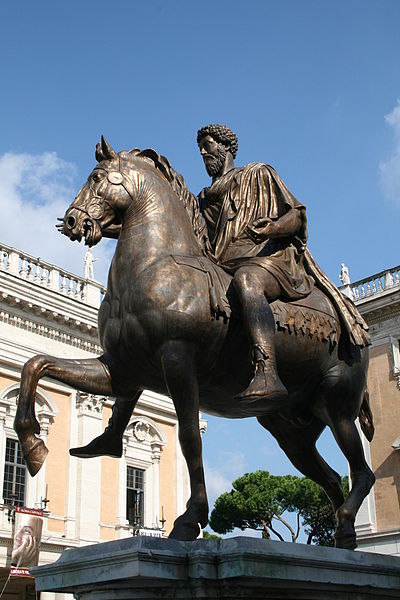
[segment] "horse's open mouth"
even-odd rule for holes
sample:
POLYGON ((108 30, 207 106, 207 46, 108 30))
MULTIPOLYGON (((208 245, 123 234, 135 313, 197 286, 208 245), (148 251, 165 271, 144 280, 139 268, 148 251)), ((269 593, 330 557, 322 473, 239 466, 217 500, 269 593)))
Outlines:
POLYGON ((102 233, 99 224, 95 221, 91 219, 85 219, 83 223, 83 229, 82 234, 85 240, 85 245, 91 247, 98 243, 102 237, 102 233))

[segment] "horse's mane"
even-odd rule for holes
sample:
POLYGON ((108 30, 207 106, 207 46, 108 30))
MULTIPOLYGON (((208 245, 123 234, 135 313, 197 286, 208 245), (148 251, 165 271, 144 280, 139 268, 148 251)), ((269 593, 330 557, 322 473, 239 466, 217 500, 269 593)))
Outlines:
POLYGON ((158 153, 153 149, 145 149, 143 150, 135 148, 127 153, 151 162, 154 166, 167 181, 183 204, 188 214, 195 234, 198 240, 204 254, 208 255, 211 247, 209 242, 206 223, 200 210, 197 198, 188 189, 182 175, 175 171, 166 157, 158 153))

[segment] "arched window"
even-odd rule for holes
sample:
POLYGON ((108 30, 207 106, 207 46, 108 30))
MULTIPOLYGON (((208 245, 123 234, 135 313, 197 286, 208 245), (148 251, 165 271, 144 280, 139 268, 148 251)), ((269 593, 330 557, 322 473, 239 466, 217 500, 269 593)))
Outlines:
MULTIPOLYGON (((13 427, 19 390, 19 384, 14 384, 1 391, 0 396, 0 487, 4 504, 18 506, 33 504, 37 501, 35 489, 29 494, 30 478, 23 459, 19 442, 13 427)), ((45 440, 58 410, 54 402, 44 390, 38 388, 36 396, 35 409, 40 426, 40 437, 45 440)), ((44 481, 44 470, 38 477, 44 481)))

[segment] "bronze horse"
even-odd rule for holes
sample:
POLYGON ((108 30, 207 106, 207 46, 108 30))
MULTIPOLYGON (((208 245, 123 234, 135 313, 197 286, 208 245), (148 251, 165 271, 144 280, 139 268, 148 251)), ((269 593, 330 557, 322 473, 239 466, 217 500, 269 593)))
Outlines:
POLYGON ((35 391, 40 378, 48 376, 89 393, 114 396, 128 404, 128 418, 143 390, 148 389, 171 397, 179 420, 179 441, 189 469, 191 492, 186 511, 176 519, 170 537, 193 541, 208 521, 208 506, 202 462, 202 449, 199 428, 199 411, 231 418, 256 417, 261 425, 271 432, 296 468, 322 486, 330 499, 337 514, 336 547, 356 548, 354 522, 359 507, 373 485, 374 477, 365 460, 355 420, 359 415, 361 425, 368 438, 372 437, 373 429, 366 388, 368 350, 363 348, 354 359, 341 348, 340 321, 332 303, 316 288, 307 299, 294 303, 275 302, 277 363, 280 376, 289 392, 289 409, 268 414, 262 400, 238 400, 235 396, 247 386, 252 376, 249 343, 233 305, 229 276, 207 258, 196 230, 201 217, 195 197, 188 192, 182 177, 174 171, 167 160, 151 150, 116 153, 103 138, 95 153, 98 163, 64 216, 62 230, 72 241, 84 238, 89 247, 97 244, 104 235, 112 236, 113 228, 120 231, 108 278, 107 291, 99 311, 99 334, 104 354, 94 359, 71 360, 37 354, 23 368, 15 425, 30 474, 35 476, 49 452, 38 435, 40 430, 34 413, 35 391), (344 501, 339 475, 325 462, 316 449, 316 441, 326 426, 330 427, 338 445, 350 464, 352 487, 348 498, 344 501), (210 300, 216 278, 231 300, 232 314, 229 318, 212 316, 210 300))

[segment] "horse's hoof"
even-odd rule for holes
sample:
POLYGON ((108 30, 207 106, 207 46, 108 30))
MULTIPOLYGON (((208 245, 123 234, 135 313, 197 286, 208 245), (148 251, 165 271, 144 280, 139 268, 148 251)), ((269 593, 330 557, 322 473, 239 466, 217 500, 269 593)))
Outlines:
POLYGON ((193 541, 197 539, 200 533, 200 529, 199 525, 191 522, 179 522, 179 517, 175 522, 172 530, 168 537, 174 539, 182 541, 193 541))
POLYGON ((23 456, 27 466, 30 475, 33 477, 36 475, 42 466, 48 454, 48 450, 43 441, 39 438, 37 438, 34 443, 31 447, 28 452, 23 452, 23 456))
POLYGON ((353 534, 335 535, 334 541, 336 549, 337 548, 338 548, 350 550, 355 550, 357 547, 356 536, 354 532, 353 534))

